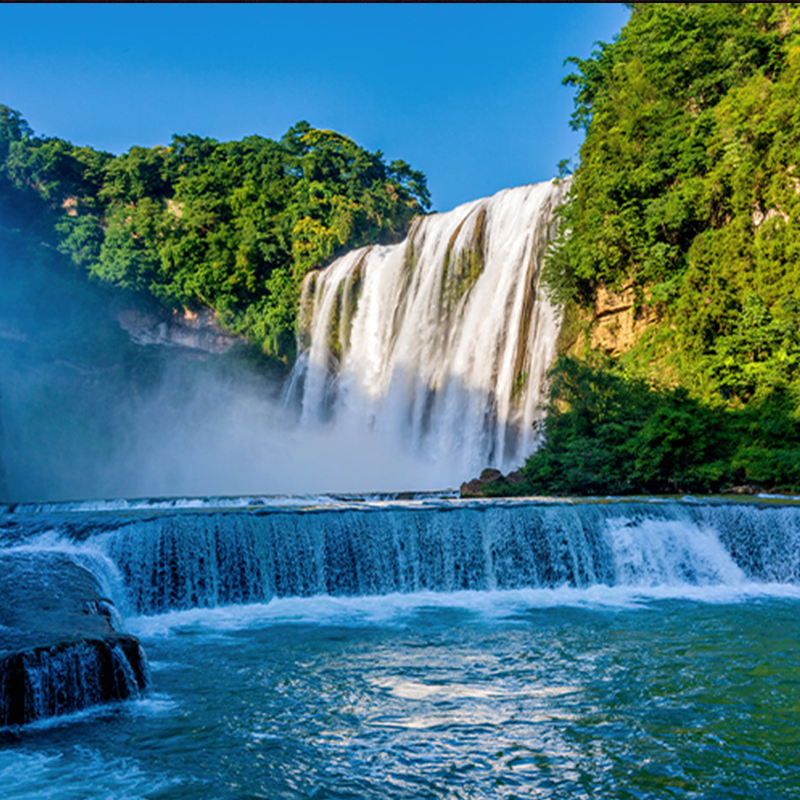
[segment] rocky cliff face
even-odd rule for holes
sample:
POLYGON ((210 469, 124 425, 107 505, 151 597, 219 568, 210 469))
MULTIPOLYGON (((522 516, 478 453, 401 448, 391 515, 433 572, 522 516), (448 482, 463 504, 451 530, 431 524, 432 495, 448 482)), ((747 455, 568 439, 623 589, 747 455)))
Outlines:
POLYGON ((562 322, 557 348, 559 352, 582 358, 590 351, 606 354, 615 358, 634 349, 645 333, 664 322, 656 309, 642 300, 630 284, 615 292, 601 283, 597 289, 591 305, 583 306, 573 303, 568 304, 562 315, 562 322))
POLYGON ((601 350, 615 358, 631 349, 645 330, 657 322, 656 314, 644 304, 637 304, 633 287, 628 285, 616 293, 601 284, 596 292, 593 309, 587 314, 589 325, 589 345, 592 350, 601 350))
POLYGON ((238 337, 227 332, 220 326, 213 311, 207 308, 196 312, 188 310, 159 313, 132 308, 123 308, 115 312, 115 317, 121 328, 127 332, 134 343, 141 345, 162 345, 183 347, 215 354, 225 353, 237 343, 245 341, 242 337, 238 337))

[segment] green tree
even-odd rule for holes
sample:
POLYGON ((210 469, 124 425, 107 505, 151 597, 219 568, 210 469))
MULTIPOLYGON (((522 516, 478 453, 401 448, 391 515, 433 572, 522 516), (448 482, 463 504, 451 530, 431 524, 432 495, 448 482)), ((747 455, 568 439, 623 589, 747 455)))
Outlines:
POLYGON ((564 81, 576 89, 573 127, 586 129, 586 137, 561 220, 562 234, 545 268, 552 293, 561 301, 590 307, 600 287, 633 288, 639 305, 646 305, 660 322, 644 344, 624 356, 628 368, 645 374, 653 357, 695 396, 742 404, 758 394, 798 380, 798 344, 793 332, 800 324, 800 252, 800 175, 795 175, 800 159, 800 6, 781 3, 632 3, 632 18, 612 44, 601 44, 588 59, 569 59, 576 69, 564 81))
POLYGON ((146 297, 168 309, 211 307, 222 324, 260 346, 269 355, 290 363, 295 354, 295 328, 300 285, 304 276, 345 250, 365 244, 395 241, 404 235, 412 219, 431 206, 424 175, 398 160, 387 166, 381 153, 371 153, 343 135, 298 123, 278 142, 257 136, 226 143, 193 135, 175 136, 168 147, 134 147, 118 158, 58 139, 36 137, 19 113, 0 105, 0 206, 29 229, 35 225, 41 237, 68 255, 80 270, 106 285, 146 297))

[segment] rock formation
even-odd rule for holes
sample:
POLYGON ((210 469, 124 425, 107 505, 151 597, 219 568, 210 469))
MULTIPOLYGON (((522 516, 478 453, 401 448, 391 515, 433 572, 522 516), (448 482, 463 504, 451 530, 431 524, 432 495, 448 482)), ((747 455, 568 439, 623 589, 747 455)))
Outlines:
POLYGON ((112 602, 104 597, 94 576, 63 553, 11 549, 0 556, 0 720, 0 726, 19 724, 72 712, 98 704, 139 697, 149 680, 146 658, 136 638, 119 630, 118 615, 112 602))

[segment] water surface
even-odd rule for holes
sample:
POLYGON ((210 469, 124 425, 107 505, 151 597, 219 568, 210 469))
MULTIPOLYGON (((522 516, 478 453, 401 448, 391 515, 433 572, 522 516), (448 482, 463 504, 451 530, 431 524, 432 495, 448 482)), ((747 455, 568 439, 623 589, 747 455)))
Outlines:
POLYGON ((0 731, 0 784, 3 798, 220 798, 720 798, 800 798, 800 508, 791 503, 734 504, 699 502, 465 504, 446 499, 393 502, 378 498, 334 503, 317 498, 314 502, 136 503, 115 507, 7 508, 0 525, 5 553, 57 548, 94 570, 125 613, 127 628, 141 639, 151 663, 152 685, 145 699, 0 731))

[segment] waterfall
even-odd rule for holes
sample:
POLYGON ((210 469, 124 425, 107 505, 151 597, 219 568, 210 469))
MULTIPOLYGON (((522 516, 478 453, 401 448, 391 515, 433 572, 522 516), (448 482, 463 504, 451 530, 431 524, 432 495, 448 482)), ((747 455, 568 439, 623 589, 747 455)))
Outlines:
POLYGON ((145 655, 137 640, 129 636, 115 641, 94 640, 64 641, 54 646, 34 648, 0 658, 0 727, 29 722, 70 713, 113 701, 140 698, 146 684, 147 664, 145 655))
POLYGON ((284 396, 299 407, 303 427, 329 425, 358 437, 368 430, 399 452, 406 451, 436 466, 441 481, 455 484, 490 465, 506 470, 516 467, 535 446, 533 423, 541 413, 545 373, 554 355, 560 317, 540 291, 540 272, 547 246, 555 232, 553 213, 567 191, 566 183, 550 182, 504 190, 494 196, 462 205, 450 212, 417 219, 404 242, 395 245, 366 247, 346 254, 325 269, 309 274, 303 283, 299 340, 301 353, 284 396))
POLYGON ((52 536, 57 530, 68 558, 97 570, 111 564, 117 576, 114 600, 124 613, 149 614, 173 610, 268 602, 275 597, 352 596, 555 588, 563 586, 585 589, 594 586, 639 588, 734 587, 748 583, 797 585, 800 581, 800 506, 689 501, 651 502, 544 501, 468 502, 445 500, 401 502, 371 501, 325 504, 319 502, 308 507, 264 506, 259 507, 105 511, 98 517, 91 512, 8 513, 5 517, 8 532, 29 542, 28 548, 57 546, 52 536))
POLYGON ((784 507, 635 502, 613 503, 581 502, 462 504, 456 502, 425 508, 399 504, 390 506, 169 514, 131 523, 104 535, 103 547, 122 574, 132 608, 141 613, 268 601, 275 597, 386 595, 400 593, 506 590, 568 586, 583 588, 600 585, 638 588, 736 586, 748 581, 794 584, 800 582, 800 507, 784 507))
POLYGON ((147 660, 137 639, 124 631, 121 617, 103 589, 109 589, 107 559, 98 553, 49 536, 35 542, 0 548, 0 585, 3 591, 0 606, 0 728, 70 713, 103 703, 140 697, 148 682, 147 660))
POLYGON ((333 598, 421 596, 544 590, 710 598, 765 591, 796 592, 800 581, 800 504, 685 500, 552 501, 538 500, 472 501, 430 496, 405 501, 353 496, 346 498, 243 498, 0 506, 0 580, 6 600, 0 606, 0 728, 113 701, 141 697, 148 683, 147 660, 136 637, 124 632, 120 615, 142 615, 267 603, 278 598, 333 598))

